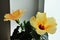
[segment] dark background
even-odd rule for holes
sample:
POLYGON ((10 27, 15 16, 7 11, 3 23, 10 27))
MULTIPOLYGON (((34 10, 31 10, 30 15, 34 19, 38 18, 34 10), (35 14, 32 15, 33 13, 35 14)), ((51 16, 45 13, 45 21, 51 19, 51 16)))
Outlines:
POLYGON ((0 0, 0 40, 10 40, 10 22, 5 22, 3 21, 5 13, 9 13, 10 11, 10 7, 9 0, 0 0))

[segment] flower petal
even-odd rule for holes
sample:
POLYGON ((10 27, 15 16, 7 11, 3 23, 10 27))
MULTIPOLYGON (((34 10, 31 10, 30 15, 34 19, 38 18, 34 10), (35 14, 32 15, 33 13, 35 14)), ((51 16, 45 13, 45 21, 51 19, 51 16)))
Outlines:
POLYGON ((12 15, 10 14, 5 14, 4 19, 5 17, 4 21, 7 21, 13 19, 12 15))
POLYGON ((45 25, 46 29, 47 32, 52 34, 56 32, 56 21, 52 16, 51 18, 47 18, 47 21, 45 25))
POLYGON ((46 31, 44 30, 42 30, 38 28, 36 30, 37 34, 42 35, 46 33, 46 31))
POLYGON ((33 16, 32 18, 31 16, 30 23, 34 28, 36 28, 37 24, 36 22, 36 18, 33 16))
POLYGON ((14 11, 12 14, 5 14, 4 19, 5 17, 4 21, 13 20, 17 20, 22 16, 23 12, 22 10, 18 10, 14 11))
POLYGON ((54 34, 56 32, 56 28, 55 27, 51 27, 46 30, 46 31, 51 34, 54 34))
POLYGON ((46 20, 46 13, 43 13, 37 12, 36 18, 42 23, 44 24, 46 20))
POLYGON ((23 12, 22 10, 17 10, 12 13, 12 14, 15 19, 16 20, 20 18, 22 16, 23 12))

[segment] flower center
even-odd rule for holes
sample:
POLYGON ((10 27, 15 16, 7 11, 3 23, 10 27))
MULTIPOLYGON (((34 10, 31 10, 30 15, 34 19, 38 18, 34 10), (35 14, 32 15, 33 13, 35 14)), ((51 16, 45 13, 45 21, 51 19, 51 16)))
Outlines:
POLYGON ((42 30, 46 29, 43 27, 45 26, 40 25, 39 24, 39 28, 42 30))

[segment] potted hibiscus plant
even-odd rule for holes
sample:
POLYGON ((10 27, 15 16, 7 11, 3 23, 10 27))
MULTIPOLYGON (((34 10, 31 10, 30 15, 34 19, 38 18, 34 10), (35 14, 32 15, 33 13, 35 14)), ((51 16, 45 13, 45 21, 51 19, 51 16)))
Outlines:
POLYGON ((20 18, 22 17, 23 13, 23 11, 21 10, 17 10, 12 13, 10 14, 5 14, 4 17, 4 21, 7 21, 14 20, 19 26, 16 27, 14 31, 12 37, 11 35, 11 40, 48 40, 48 33, 53 34, 56 32, 56 24, 57 26, 55 18, 51 17, 47 17, 46 14, 46 13, 37 12, 36 16, 32 16, 29 21, 24 20, 23 23, 20 23, 20 18), (21 28, 22 29, 20 33, 19 34, 18 30, 20 26, 21 28))

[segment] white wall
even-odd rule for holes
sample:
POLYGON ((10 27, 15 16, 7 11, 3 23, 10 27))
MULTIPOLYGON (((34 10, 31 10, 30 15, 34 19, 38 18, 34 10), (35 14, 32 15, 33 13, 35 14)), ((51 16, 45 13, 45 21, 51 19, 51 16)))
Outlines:
POLYGON ((57 29, 56 33, 52 35, 50 33, 49 36, 49 40, 60 40, 60 0, 45 0, 45 11, 49 17, 50 16, 55 17, 57 22, 57 29))
MULTIPOLYGON (((29 20, 31 16, 35 15, 38 8, 38 0, 10 0, 10 12, 12 12, 18 9, 26 10, 24 12, 24 14, 22 18, 21 17, 21 22, 24 20, 29 20)), ((15 21, 11 21, 11 36, 12 34, 14 29, 16 28, 17 24, 16 25, 15 21)))

